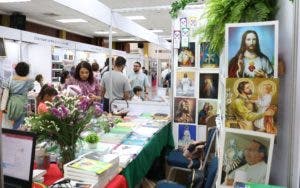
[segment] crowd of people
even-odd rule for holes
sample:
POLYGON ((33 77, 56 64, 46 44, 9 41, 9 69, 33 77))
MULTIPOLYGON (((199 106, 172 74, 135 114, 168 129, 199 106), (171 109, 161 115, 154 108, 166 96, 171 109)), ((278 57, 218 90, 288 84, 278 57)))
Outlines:
POLYGON ((61 72, 59 84, 54 86, 52 83, 45 83, 42 74, 37 74, 34 79, 29 78, 30 68, 30 64, 23 62, 19 62, 15 67, 14 75, 10 81, 9 94, 7 108, 3 112, 7 119, 11 121, 13 129, 19 129, 23 123, 27 112, 28 102, 28 94, 34 93, 36 97, 36 113, 40 114, 48 111, 46 103, 52 101, 55 96, 60 95, 71 94, 81 96, 81 95, 88 96, 93 101, 102 104, 104 111, 109 112, 110 99, 115 99, 130 100, 138 102, 148 99, 147 98, 150 86, 147 74, 148 72, 142 67, 140 62, 134 62, 133 71, 126 76, 122 73, 126 65, 126 58, 119 56, 113 62, 111 76, 109 73, 109 58, 106 59, 104 68, 100 69, 99 64, 95 61, 91 63, 87 61, 81 61, 77 66, 72 68, 70 71, 64 70, 61 72), (110 89, 112 93, 110 98, 110 89))

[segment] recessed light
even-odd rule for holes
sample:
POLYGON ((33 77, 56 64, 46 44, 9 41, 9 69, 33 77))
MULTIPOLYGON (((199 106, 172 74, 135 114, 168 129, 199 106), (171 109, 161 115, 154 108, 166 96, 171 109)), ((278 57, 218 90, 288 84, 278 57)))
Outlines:
POLYGON ((81 23, 88 22, 86 20, 82 19, 62 19, 58 20, 55 20, 62 23, 81 23))
POLYGON ((136 39, 132 38, 120 38, 116 40, 120 41, 134 41, 136 39))
POLYGON ((32 0, 0 0, 0 3, 8 3, 21 2, 27 2, 32 0))
POLYGON ((138 15, 136 16, 127 16, 125 17, 131 20, 143 20, 147 19, 143 16, 138 15))
POLYGON ((152 29, 154 30, 149 30, 154 33, 160 33, 164 31, 160 29, 152 29))
MULTIPOLYGON (((101 35, 105 35, 109 34, 109 31, 96 31, 93 33, 101 35)), ((112 31, 112 34, 114 34, 118 32, 112 31)))

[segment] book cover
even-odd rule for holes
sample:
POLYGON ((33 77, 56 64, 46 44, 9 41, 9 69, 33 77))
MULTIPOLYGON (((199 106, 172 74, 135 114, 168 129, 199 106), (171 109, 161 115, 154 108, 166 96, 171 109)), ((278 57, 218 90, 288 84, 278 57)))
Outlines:
POLYGON ((101 174, 102 173, 108 169, 112 166, 112 164, 99 161, 91 159, 85 158, 83 158, 70 165, 70 167, 76 168, 79 169, 90 172, 93 172, 97 174, 101 174))
POLYGON ((135 145, 142 146, 146 144, 148 140, 148 137, 147 137, 140 135, 139 135, 135 133, 131 133, 122 143, 122 144, 129 145, 135 145))

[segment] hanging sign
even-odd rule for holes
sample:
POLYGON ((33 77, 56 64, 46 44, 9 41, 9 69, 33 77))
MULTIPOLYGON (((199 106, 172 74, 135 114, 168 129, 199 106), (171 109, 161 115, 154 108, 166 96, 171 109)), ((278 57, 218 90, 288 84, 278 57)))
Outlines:
POLYGON ((174 48, 179 49, 180 47, 180 43, 181 31, 179 30, 174 30, 173 34, 174 48))
POLYGON ((189 28, 182 28, 181 33, 181 47, 188 47, 189 43, 189 28))

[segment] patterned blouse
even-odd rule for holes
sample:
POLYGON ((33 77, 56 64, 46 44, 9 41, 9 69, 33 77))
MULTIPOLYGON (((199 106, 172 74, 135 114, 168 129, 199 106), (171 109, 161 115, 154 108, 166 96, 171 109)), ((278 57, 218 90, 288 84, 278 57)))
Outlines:
POLYGON ((89 94, 93 94, 97 96, 100 96, 100 85, 97 79, 94 79, 93 83, 91 84, 87 81, 82 81, 74 79, 76 78, 70 77, 72 78, 67 79, 65 84, 65 88, 67 88, 68 85, 78 85, 80 87, 82 95, 88 96, 89 94))

